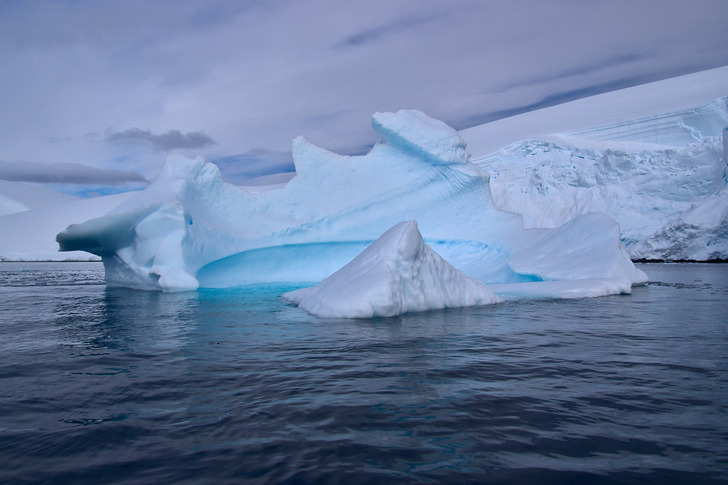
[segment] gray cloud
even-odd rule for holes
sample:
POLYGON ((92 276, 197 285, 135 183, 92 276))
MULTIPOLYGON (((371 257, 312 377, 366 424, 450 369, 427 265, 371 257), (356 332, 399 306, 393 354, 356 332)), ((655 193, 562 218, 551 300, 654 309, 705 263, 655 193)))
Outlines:
POLYGON ((107 136, 106 141, 110 143, 127 144, 136 144, 143 143, 151 145, 154 149, 165 151, 177 149, 188 149, 201 148, 215 144, 214 140, 202 131, 189 132, 184 134, 178 130, 171 130, 166 133, 160 134, 154 134, 149 130, 143 130, 136 128, 131 128, 121 132, 113 133, 107 136))
POLYGON ((129 183, 147 183, 146 179, 138 173, 131 171, 126 171, 103 169, 96 168, 74 163, 57 163, 47 164, 28 162, 9 162, 0 160, 0 179, 14 181, 41 183, 80 184, 99 184, 117 186, 129 183))
POLYGON ((369 121, 373 112, 414 107, 460 128, 606 90, 728 64, 727 10, 724 0, 660 0, 585 2, 574 0, 489 2, 474 0, 378 0, 334 2, 328 0, 224 2, 181 0, 172 9, 167 2, 113 2, 37 0, 33 2, 0 2, 0 107, 0 157, 9 160, 46 160, 80 162, 101 167, 121 166, 150 176, 157 171, 170 150, 186 150, 212 161, 224 159, 228 174, 252 174, 253 164, 263 171, 286 167, 281 157, 253 155, 251 148, 261 147, 271 153, 287 153, 292 139, 299 134, 328 149, 349 153, 374 141, 369 121), (108 127, 140 127, 105 135, 101 130, 108 127), (169 127, 196 128, 194 132, 169 131, 169 127), (102 132, 98 139, 84 135, 102 132))

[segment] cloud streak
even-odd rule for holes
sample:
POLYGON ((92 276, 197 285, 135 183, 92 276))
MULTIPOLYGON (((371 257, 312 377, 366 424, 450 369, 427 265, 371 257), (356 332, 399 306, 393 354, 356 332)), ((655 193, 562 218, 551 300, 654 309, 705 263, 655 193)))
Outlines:
POLYGON ((361 45, 383 41, 390 35, 400 34, 423 25, 436 21, 446 16, 446 13, 437 13, 432 15, 410 16, 393 20, 378 27, 367 29, 350 36, 334 47, 338 48, 362 46, 361 45))
POLYGON ((46 164, 27 162, 9 162, 0 160, 0 179, 11 181, 62 184, 101 184, 113 186, 118 186, 130 183, 147 183, 146 179, 138 173, 131 171, 101 169, 74 163, 62 163, 46 164))

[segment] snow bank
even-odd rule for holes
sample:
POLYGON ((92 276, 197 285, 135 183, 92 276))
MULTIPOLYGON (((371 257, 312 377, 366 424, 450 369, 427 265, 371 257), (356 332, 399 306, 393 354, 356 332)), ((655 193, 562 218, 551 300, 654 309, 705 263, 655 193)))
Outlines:
POLYGON ((319 282, 342 267, 388 229, 403 220, 416 220, 428 244, 447 261, 468 276, 489 283, 513 283, 551 278, 555 264, 568 268, 558 273, 559 278, 609 278, 619 275, 636 283, 647 278, 630 263, 608 218, 578 222, 566 232, 581 238, 570 242, 567 236, 556 238, 559 247, 547 248, 557 262, 548 268, 529 244, 536 240, 547 241, 543 232, 525 230, 520 216, 496 210, 491 198, 488 173, 468 161, 464 143, 452 128, 417 111, 407 110, 396 113, 377 113, 372 124, 382 139, 366 156, 340 156, 313 145, 301 137, 294 140, 292 151, 297 174, 282 189, 257 191, 224 183, 217 167, 198 158, 171 157, 157 179, 148 188, 122 203, 107 216, 70 227, 56 236, 62 250, 85 250, 103 257, 108 285, 170 291, 271 282, 319 282), (593 257, 580 259, 581 268, 569 263, 571 243, 593 257), (613 244, 603 244, 604 233, 614 234, 613 244), (574 227, 585 224, 581 232, 574 227))
POLYGON ((424 241, 414 221, 401 222, 388 230, 348 264, 315 286, 283 294, 283 298, 312 314, 324 317, 358 318, 389 317, 411 312, 419 312, 438 309, 485 305, 502 301, 482 282, 466 276, 446 262, 424 241))

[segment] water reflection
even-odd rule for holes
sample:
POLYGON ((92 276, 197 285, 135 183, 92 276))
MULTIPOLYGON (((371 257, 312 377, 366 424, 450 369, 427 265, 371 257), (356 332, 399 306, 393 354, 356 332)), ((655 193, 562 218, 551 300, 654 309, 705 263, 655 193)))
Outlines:
POLYGON ((167 293, 140 291, 121 288, 106 288, 101 303, 101 323, 104 333, 104 345, 131 351, 163 352, 181 349, 186 345, 198 319, 199 294, 195 292, 167 293))

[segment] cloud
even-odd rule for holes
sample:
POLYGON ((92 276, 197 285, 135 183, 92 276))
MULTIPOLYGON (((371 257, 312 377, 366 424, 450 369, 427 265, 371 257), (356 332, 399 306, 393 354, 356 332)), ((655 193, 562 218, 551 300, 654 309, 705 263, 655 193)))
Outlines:
POLYGON ((284 167, 282 156, 255 154, 254 148, 285 155, 294 136, 303 135, 317 145, 347 154, 374 141, 369 121, 372 113, 413 107, 460 128, 604 90, 651 81, 728 64, 727 10, 724 0, 656 0, 599 2, 523 0, 492 2, 472 0, 375 0, 342 2, 277 0, 238 2, 179 1, 173 9, 165 2, 112 2, 39 0, 32 2, 0 2, 0 107, 0 159, 75 162, 98 167, 120 166, 152 177, 172 149, 226 164, 223 173, 240 177, 284 167), (102 133, 97 139, 85 134, 102 133), (105 135, 105 127, 117 127, 105 135))
POLYGON ((106 141, 110 143, 121 144, 137 144, 142 143, 151 145, 155 149, 163 151, 167 151, 177 149, 188 149, 201 148, 216 144, 214 140, 202 131, 189 132, 185 134, 178 130, 171 130, 166 133, 160 134, 154 134, 149 130, 143 130, 136 128, 131 128, 121 132, 113 133, 107 136, 106 141))
POLYGON ((397 19, 374 28, 366 29, 348 37, 344 40, 334 47, 347 47, 358 46, 383 40, 388 36, 404 32, 411 29, 433 22, 447 15, 446 13, 439 13, 430 15, 410 16, 397 19))
POLYGON ((59 163, 47 164, 28 162, 9 162, 0 160, 0 179, 25 182, 65 184, 97 184, 115 186, 131 183, 144 183, 148 181, 138 173, 131 171, 126 171, 103 169, 96 168, 74 163, 59 163))

